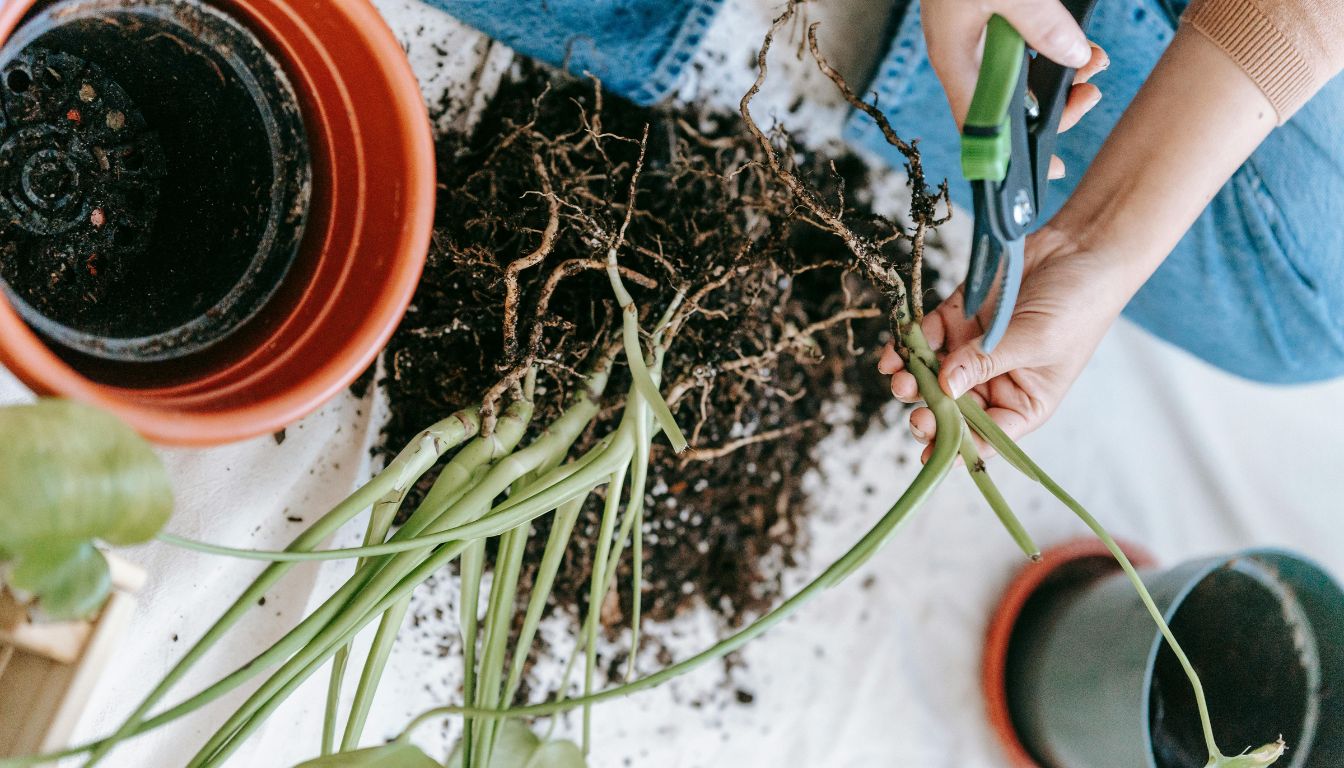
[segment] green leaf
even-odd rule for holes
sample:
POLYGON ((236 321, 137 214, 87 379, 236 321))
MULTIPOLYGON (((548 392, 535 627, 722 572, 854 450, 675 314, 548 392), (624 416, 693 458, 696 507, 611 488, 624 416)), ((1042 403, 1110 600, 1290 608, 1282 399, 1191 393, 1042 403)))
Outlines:
POLYGON ((1286 749, 1286 744, 1281 737, 1278 741, 1263 746, 1255 750, 1235 756, 1224 756, 1220 755, 1211 757, 1205 768, 1260 768, 1274 764, 1284 753, 1286 749))
MULTIPOLYGON (((586 768, 586 763, 580 749, 572 742, 560 740, 541 741, 527 726, 516 720, 505 720, 499 726, 491 756, 489 768, 586 768)), ((447 768, 463 768, 460 742, 450 757, 447 768)))
POLYGON ((6 581, 21 600, 34 602, 44 618, 60 621, 84 618, 96 613, 104 602, 111 588, 110 570, 102 553, 89 542, 76 543, 46 543, 35 545, 23 551, 8 570, 6 581))
POLYGON ((115 545, 137 544, 153 537, 167 521, 172 509, 171 486, 162 464, 146 442, 118 418, 95 408, 65 400, 45 399, 33 404, 0 409, 0 512, 0 548, 17 557, 36 544, 75 543, 99 539, 115 545))
POLYGON ((394 742, 382 746, 328 755, 304 762, 295 768, 443 768, 440 764, 427 756, 418 748, 408 743, 394 742))
POLYGON ((526 768, 587 768, 582 752, 578 746, 572 742, 561 740, 552 740, 543 743, 526 764, 526 768))

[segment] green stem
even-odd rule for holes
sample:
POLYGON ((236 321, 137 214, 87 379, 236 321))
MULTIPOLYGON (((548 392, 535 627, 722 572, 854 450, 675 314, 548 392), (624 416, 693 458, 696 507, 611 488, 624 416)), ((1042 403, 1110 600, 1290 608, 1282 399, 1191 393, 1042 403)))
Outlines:
MULTIPOLYGON (((246 664, 199 693, 153 719, 156 724, 174 719, 197 709, 217 699, 300 650, 313 640, 342 609, 352 597, 358 594, 391 559, 378 558, 357 569, 355 574, 317 609, 270 648, 246 664)), ((516 409, 510 408, 513 417, 501 420, 491 440, 496 449, 508 453, 521 438, 531 414, 531 404, 525 404, 516 409)), ((441 513, 438 518, 444 525, 462 518, 462 513, 455 508, 441 513)), ((410 522, 393 536, 394 541, 412 530, 414 526, 410 522)))
MULTIPOLYGON (((445 453, 479 431, 479 414, 472 409, 457 412, 420 433, 383 471, 317 521, 290 544, 288 551, 303 551, 312 549, 356 515, 397 487, 409 487, 445 453)), ((94 766, 122 740, 130 736, 153 708, 244 614, 253 608, 258 599, 293 567, 288 563, 276 563, 266 568, 174 666, 123 722, 112 735, 91 745, 87 766, 94 766)))
MULTIPOLYGON (((625 680, 633 679, 639 647, 642 606, 643 538, 644 507, 651 449, 650 418, 646 403, 641 400, 635 417, 636 431, 634 456, 632 460, 633 474, 626 514, 632 518, 632 593, 631 620, 632 636, 625 680)), ((661 369, 661 354, 657 362, 661 369)))
MULTIPOLYGON (((357 592, 387 560, 379 559, 362 568, 320 607, 266 651, 246 664, 192 697, 153 717, 135 724, 129 731, 130 736, 140 734, 183 716, 216 700, 295 652, 311 640, 341 608, 349 597, 357 592)), ((531 404, 514 404, 506 412, 492 437, 483 441, 473 441, 450 463, 449 468, 458 463, 458 459, 477 445, 484 443, 497 450, 507 453, 522 435, 531 413, 531 404)), ((109 748, 126 737, 115 735, 58 753, 62 756, 109 748)), ((422 528, 426 512, 432 516, 440 511, 422 509, 424 505, 393 538, 415 531, 418 519, 422 528)), ((400 456, 377 477, 395 476, 403 470, 396 469, 400 456)), ((606 379, 604 374, 593 379, 599 392, 606 379)), ((43 756, 33 756, 28 764, 43 762, 43 756)), ((217 628, 213 627, 198 644, 204 643, 217 628)), ((296 546, 314 530, 310 530, 294 542, 296 546)), ((345 516, 346 521, 361 509, 353 509, 345 516)), ((319 539, 307 538, 307 546, 312 547, 319 539)), ((314 525, 316 529, 325 522, 325 518, 314 525)), ((355 495, 366 494, 367 486, 355 495)), ((186 664, 190 659, 190 654, 179 665, 186 664)), ((442 514, 451 518, 451 510, 442 514)), ((330 534, 334 527, 324 532, 330 534)))
MULTIPOLYGON (((689 658, 635 681, 581 697, 507 709, 487 710, 456 706, 440 707, 424 713, 411 722, 403 735, 429 719, 453 714, 489 718, 545 716, 632 694, 658 685, 733 652, 787 618, 820 593, 844 580, 845 576, 869 560, 909 518, 909 514, 923 504, 950 470, 958 453, 961 434, 961 419, 955 414, 955 404, 943 395, 935 410, 938 426, 933 454, 896 503, 852 548, 799 591, 761 618, 711 647, 689 658)), ((930 379, 937 388, 936 380, 925 366, 911 364, 923 391, 930 379)))
MULTIPOLYGON (((397 535, 384 544, 303 552, 292 552, 285 550, 262 550, 231 547, 188 539, 165 533, 157 537, 165 543, 203 553, 244 559, 292 563, 351 559, 391 555, 424 549, 456 539, 459 534, 471 539, 467 532, 479 530, 485 525, 484 519, 481 524, 470 528, 463 526, 441 529, 426 535, 397 535)), ((525 504, 554 496, 554 489, 561 487, 563 481, 578 473, 603 454, 615 438, 614 434, 606 438, 577 461, 553 470, 520 494, 492 510, 492 516, 508 511, 515 511, 525 504)), ((398 533, 412 534, 417 530, 408 522, 398 533)), ((508 528, 504 528, 488 535, 498 535, 508 528)), ((573 488, 573 482, 562 487, 573 488)))
MULTIPOLYGON (((521 416, 530 416, 532 408, 529 400, 526 404, 512 404, 498 424, 495 433, 487 440, 492 443, 490 452, 478 451, 462 456, 474 443, 469 445, 441 472, 416 514, 422 509, 439 510, 436 520, 468 493, 485 476, 484 463, 502 452, 511 451, 520 439, 526 422, 521 416)), ((411 602, 409 594, 384 614, 364 666, 351 708, 342 742, 342 750, 354 749, 361 737, 380 681, 411 602)), ((412 531, 421 530, 432 521, 425 516, 423 525, 413 514, 402 529, 413 526, 412 531)))
MULTIPOLYGON (((469 522, 455 527, 440 543, 459 542, 449 550, 460 551, 460 543, 483 537, 496 535, 548 511, 563 501, 592 487, 584 473, 597 468, 600 473, 604 458, 558 484, 553 490, 556 500, 546 493, 538 494, 503 513, 479 519, 493 500, 523 475, 537 468, 554 453, 563 455, 597 412, 597 403, 586 393, 558 419, 544 435, 527 448, 514 452, 496 463, 478 485, 454 505, 455 510, 467 510, 469 522)), ((283 687, 291 676, 302 673, 312 659, 334 652, 330 644, 370 620, 366 615, 370 605, 376 602, 428 556, 429 548, 421 546, 418 551, 395 557, 345 604, 337 615, 310 641, 301 648, 247 700, 197 754, 189 768, 196 768, 226 742, 234 730, 283 687)), ((629 460, 627 454, 616 459, 629 460)))
POLYGON ((1041 560, 1040 551, 991 478, 972 437, 969 433, 969 427, 965 427, 961 446, 961 455, 968 472, 976 486, 1001 523, 1024 553, 1034 562, 1041 560))
MULTIPOLYGON (((460 562, 461 584, 461 594, 459 612, 464 647, 463 662, 463 695, 465 701, 475 701, 476 661, 480 586, 484 570, 485 550, 485 539, 479 539, 469 544, 464 551, 460 562)), ((471 718, 464 718, 462 766, 468 768, 472 765, 473 745, 472 735, 473 725, 471 718)))
POLYGON ((335 742, 335 736, 338 726, 338 715, 342 683, 346 670, 348 659, 347 649, 342 648, 333 660, 328 687, 324 713, 321 743, 321 755, 329 755, 333 753, 335 742))
POLYGON ((342 752, 356 748, 361 737, 380 681, 410 606, 411 599, 409 595, 402 598, 389 610, 382 617, 359 680, 341 744, 342 752))
MULTIPOLYGON (((628 467, 622 464, 614 473, 607 487, 591 578, 588 610, 583 629, 585 652, 584 694, 591 693, 596 665, 596 640, 599 629, 601 608, 604 601, 610 576, 607 566, 619 512, 620 500, 628 467)), ((591 710, 585 706, 583 716, 582 750, 587 754, 591 744, 591 710)))
POLYGON ((632 297, 624 286, 619 270, 616 244, 612 245, 607 254, 607 271, 612 288, 622 313, 623 345, 632 380, 636 389, 648 403, 675 451, 679 453, 687 448, 688 444, 666 402, 662 396, 645 360, 645 355, 640 341, 639 310, 632 297))
POLYGON ((972 425, 979 423, 984 429, 978 429, 984 438, 1002 454, 1006 456, 1014 449, 1014 458, 1026 466, 1026 474, 1039 482, 1076 515, 1100 540, 1119 564, 1138 595, 1142 603, 1180 663, 1194 691, 1204 737, 1211 760, 1223 758, 1217 746, 1201 680, 1132 563, 1102 524, 1047 474, 1004 433, 973 400, 964 396, 957 404, 972 425))
MULTIPOLYGON (((350 654, 350 646, 346 645, 338 651, 333 662, 324 717, 321 755, 330 755, 334 749, 341 690, 350 654)), ((366 546, 385 541, 392 524, 409 488, 395 489, 373 506, 363 542, 366 546)), ((362 566, 365 562, 361 561, 356 567, 362 566)))
MULTIPOLYGON (((523 623, 515 649, 502 701, 509 703, 513 701, 521 682, 523 671, 539 625, 542 613, 553 588, 554 582, 580 513, 588 497, 584 496, 567 502, 559 507, 551 521, 551 528, 525 612, 523 623)), ((464 695, 464 700, 472 699, 464 695)))
MULTIPOLYGON (((486 631, 483 654, 476 689, 476 702, 486 708, 494 708, 499 705, 501 683, 516 600, 517 586, 531 524, 526 523, 503 534, 500 539, 495 565, 486 617, 486 631)), ((493 722, 477 723, 479 764, 486 767, 490 763, 494 740, 493 722)))

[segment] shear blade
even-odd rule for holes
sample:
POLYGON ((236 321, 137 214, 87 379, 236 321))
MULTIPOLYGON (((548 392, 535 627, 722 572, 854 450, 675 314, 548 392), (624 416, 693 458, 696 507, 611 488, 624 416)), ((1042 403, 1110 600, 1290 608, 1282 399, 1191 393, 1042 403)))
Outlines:
POLYGON ((1022 278, 1025 255, 1025 239, 1017 239, 1004 244, 1007 257, 1000 281, 999 288, 990 325, 982 340, 982 350, 987 353, 994 349, 1005 334, 1016 305, 1022 278))
POLYGON ((998 238, 992 231, 984 216, 977 215, 974 229, 972 247, 965 286, 964 298, 965 302, 964 311, 967 318, 973 317, 980 310, 991 291, 1002 260, 1002 246, 998 238))

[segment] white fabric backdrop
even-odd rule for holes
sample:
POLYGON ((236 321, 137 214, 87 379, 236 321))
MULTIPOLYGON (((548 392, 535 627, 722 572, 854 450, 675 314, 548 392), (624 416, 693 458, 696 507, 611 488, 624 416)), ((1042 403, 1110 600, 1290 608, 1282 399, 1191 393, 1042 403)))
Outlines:
MULTIPOLYGON (((990 608, 1021 558, 963 475, 952 478, 899 538, 862 572, 744 651, 745 665, 728 672, 716 664, 671 685, 597 708, 593 768, 816 765, 836 768, 906 765, 934 768, 990 768, 1004 764, 983 718, 977 683, 981 640, 990 608), (751 693, 753 704, 737 703, 736 690, 751 693)), ((1141 543, 1167 562, 1250 546, 1275 545, 1296 549, 1344 575, 1344 537, 1339 522, 1344 481, 1344 382, 1277 390, 1235 380, 1123 323, 1114 329, 1056 417, 1023 446, 1119 535, 1141 543)), ((174 532, 235 545, 281 547, 299 530, 291 515, 310 521, 368 475, 368 449, 377 430, 376 403, 343 395, 288 431, 283 445, 269 437, 209 451, 163 450, 179 493, 174 532)), ((123 553, 150 572, 132 633, 97 691, 77 735, 79 741, 109 730, 224 607, 260 565, 189 554, 153 544, 123 553)), ((822 445, 824 471, 809 479, 814 501, 810 562, 790 578, 798 585, 852 542, 912 477, 916 447, 904 430, 872 431, 859 442, 837 434, 822 445)), ((434 608, 451 608, 454 586, 446 580, 425 590, 416 603, 426 622, 403 637, 365 736, 369 744, 395 734, 414 713, 454 698, 456 660, 440 657, 438 644, 454 625, 433 620, 434 608)), ((430 99, 445 91, 486 93, 509 52, 410 0, 379 0, 381 9, 406 43, 430 99), (470 79, 484 70, 484 88, 470 79)), ((328 593, 348 567, 299 568, 181 689, 178 697, 244 662, 291 626, 313 599, 328 593)), ((315 753, 326 679, 322 673, 295 695, 229 765, 284 768, 315 753)), ((123 746, 108 766, 179 766, 240 701, 242 691, 190 718, 123 746)), ((1084 532, 1044 491, 999 466, 1002 488, 1043 546, 1084 532)), ((807 69, 780 56, 778 90, 762 104, 787 104, 796 92, 809 93, 809 114, 800 119, 819 141, 835 136, 841 111, 807 69)), ((762 32, 772 9, 764 0, 737 0, 717 23, 708 47, 734 63, 762 32)), ((724 65, 689 80, 683 94, 731 109, 749 79, 749 72, 724 65)), ((716 631, 703 615, 661 632, 671 646, 687 653, 712 641, 716 631)), ((456 735, 450 725, 424 728, 418 739, 434 751, 456 735)), ((29 396, 0 369, 0 403, 29 396)), ((965 252, 965 232, 947 235, 948 253, 965 252)), ((337 536, 337 545, 358 540, 357 525, 337 536)))

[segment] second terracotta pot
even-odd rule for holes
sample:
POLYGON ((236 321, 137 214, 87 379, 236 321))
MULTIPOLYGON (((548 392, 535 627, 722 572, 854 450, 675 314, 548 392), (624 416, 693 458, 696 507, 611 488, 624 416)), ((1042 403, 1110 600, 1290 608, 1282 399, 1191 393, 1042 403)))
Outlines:
MULTIPOLYGON (((1051 768, 1178 768, 1203 764, 1208 756, 1192 688, 1175 656, 1163 640, 1129 582, 1099 545, 1081 543, 1046 554, 1047 567, 1016 579, 994 621, 986 658, 986 691, 992 718, 1016 766, 1051 768)), ((1142 568, 1144 581, 1202 679, 1217 739, 1224 752, 1234 754, 1284 737, 1291 748, 1281 762, 1288 768, 1324 768, 1337 765, 1344 735, 1344 621, 1344 592, 1322 568, 1288 552, 1254 550, 1233 555, 1192 561, 1167 569, 1142 568)))

